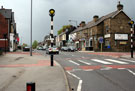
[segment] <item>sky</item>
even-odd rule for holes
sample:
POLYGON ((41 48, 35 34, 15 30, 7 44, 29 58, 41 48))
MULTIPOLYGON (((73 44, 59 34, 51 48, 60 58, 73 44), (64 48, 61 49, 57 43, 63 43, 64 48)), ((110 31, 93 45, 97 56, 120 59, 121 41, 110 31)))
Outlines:
MULTIPOLYGON (((98 15, 100 17, 110 13, 116 10, 117 10, 117 5, 119 0, 32 0, 33 2, 33 8, 32 27, 32 41, 36 40, 39 42, 43 41, 45 36, 49 34, 51 29, 50 25, 51 19, 49 15, 49 10, 53 8, 54 10, 55 8, 54 25, 54 35, 57 35, 57 31, 62 28, 63 25, 67 25, 71 24, 75 26, 76 26, 76 23, 72 21, 73 22, 69 22, 69 20, 73 20, 77 21, 78 26, 81 21, 85 21, 87 23, 90 21, 92 21, 94 15, 98 15)), ((30 45, 30 28, 31 4, 31 0, 0 0, 0 6, 2 6, 7 9, 12 9, 13 12, 15 12, 15 20, 17 24, 17 33, 19 33, 20 40, 20 44, 25 43, 29 45, 30 45)), ((134 13, 135 7, 135 0, 120 0, 124 7, 123 11, 132 19, 135 20, 135 11, 134 13)))

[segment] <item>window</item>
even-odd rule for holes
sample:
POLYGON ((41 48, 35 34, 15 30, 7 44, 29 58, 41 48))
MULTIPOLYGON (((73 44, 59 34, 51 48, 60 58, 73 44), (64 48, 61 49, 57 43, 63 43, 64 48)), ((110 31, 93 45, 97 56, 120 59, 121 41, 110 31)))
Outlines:
POLYGON ((89 47, 89 40, 84 41, 86 42, 86 47, 89 47))
POLYGON ((109 26, 106 26, 105 29, 105 30, 106 35, 109 31, 109 26))
POLYGON ((110 46, 110 44, 109 40, 105 40, 105 46, 110 46))

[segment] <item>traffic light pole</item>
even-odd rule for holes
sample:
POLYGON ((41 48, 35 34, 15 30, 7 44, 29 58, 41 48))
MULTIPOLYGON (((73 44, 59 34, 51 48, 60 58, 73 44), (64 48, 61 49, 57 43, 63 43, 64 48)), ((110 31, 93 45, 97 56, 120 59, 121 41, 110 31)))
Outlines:
POLYGON ((133 30, 134 32, 133 28, 133 24, 131 27, 131 58, 133 58, 133 30))
MULTIPOLYGON (((51 46, 53 49, 53 17, 51 15, 51 31, 50 36, 51 42, 51 46)), ((50 55, 51 62, 51 66, 53 66, 53 54, 50 55)))

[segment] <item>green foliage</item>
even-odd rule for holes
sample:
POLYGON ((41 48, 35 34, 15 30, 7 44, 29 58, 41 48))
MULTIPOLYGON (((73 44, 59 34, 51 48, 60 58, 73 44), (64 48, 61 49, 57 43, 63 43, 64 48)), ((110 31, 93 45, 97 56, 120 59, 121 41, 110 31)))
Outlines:
POLYGON ((35 39, 32 45, 33 50, 34 49, 38 46, 38 43, 35 39))
POLYGON ((29 45, 26 44, 24 42, 22 46, 25 47, 29 45))
POLYGON ((62 33, 62 32, 66 32, 64 31, 72 26, 70 25, 64 25, 61 29, 57 31, 57 33, 58 35, 62 33))

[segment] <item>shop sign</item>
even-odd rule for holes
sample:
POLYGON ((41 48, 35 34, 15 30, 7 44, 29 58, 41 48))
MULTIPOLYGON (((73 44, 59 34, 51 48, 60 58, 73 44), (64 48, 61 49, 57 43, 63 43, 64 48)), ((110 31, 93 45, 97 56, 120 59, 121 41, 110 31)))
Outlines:
POLYGON ((128 34, 115 34, 115 40, 128 40, 128 34))
POLYGON ((120 44, 124 44, 124 45, 128 43, 126 42, 120 42, 120 44))
POLYGON ((81 38, 80 41, 84 41, 85 39, 86 38, 81 38))
POLYGON ((79 43, 79 41, 77 41, 74 43, 79 43))
POLYGON ((110 38, 110 34, 107 34, 103 37, 106 38, 110 38))

